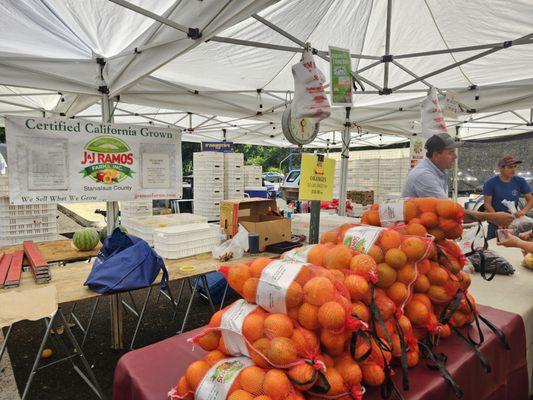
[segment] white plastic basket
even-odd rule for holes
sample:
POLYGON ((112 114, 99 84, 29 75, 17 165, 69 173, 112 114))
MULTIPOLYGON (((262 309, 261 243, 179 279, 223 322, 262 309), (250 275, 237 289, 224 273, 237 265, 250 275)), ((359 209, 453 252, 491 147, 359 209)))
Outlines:
MULTIPOLYGON (((353 218, 349 217, 344 217, 336 215, 330 215, 322 211, 320 214, 319 237, 325 232, 333 229, 347 223, 355 223, 358 221, 353 218)), ((307 213, 301 214, 293 214, 291 220, 291 230, 293 235, 303 235, 307 237, 309 236, 310 219, 311 214, 307 213)))
POLYGON ((26 235, 17 235, 7 236, 7 237, 0 233, 0 246, 5 246, 22 244, 24 241, 28 241, 41 242, 46 241, 57 240, 58 236, 57 232, 53 233, 44 234, 26 235))

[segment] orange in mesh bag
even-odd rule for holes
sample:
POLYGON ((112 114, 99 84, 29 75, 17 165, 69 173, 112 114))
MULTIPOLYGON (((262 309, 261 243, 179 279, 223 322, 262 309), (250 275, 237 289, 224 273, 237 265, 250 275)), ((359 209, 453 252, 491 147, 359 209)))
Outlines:
POLYGON ((221 267, 220 271, 225 275, 229 285, 250 303, 256 303, 268 311, 288 315, 305 328, 311 330, 322 328, 339 332, 343 331, 351 316, 351 309, 350 296, 346 288, 343 284, 344 274, 339 270, 328 270, 324 268, 300 262, 259 258, 248 264, 221 267))
POLYGON ((303 395, 294 388, 286 374, 282 371, 274 369, 267 370, 254 365, 253 361, 246 357, 220 358, 216 355, 212 357, 212 352, 206 355, 203 360, 193 362, 187 369, 184 376, 180 378, 178 384, 168 394, 170 400, 208 400, 221 400, 225 399, 234 400, 251 400, 255 399, 266 400, 304 400, 303 395))
POLYGON ((462 206, 448 199, 426 198, 412 198, 408 199, 403 199, 378 205, 373 205, 370 210, 364 213, 360 223, 377 226, 383 226, 396 225, 406 223, 405 233, 412 235, 423 236, 428 233, 434 236, 437 241, 459 238, 462 234, 462 224, 464 213, 462 206))
MULTIPOLYGON (((213 315, 207 328, 191 340, 207 351, 218 350, 227 355, 236 356, 243 355, 251 357, 255 364, 264 368, 280 368, 285 369, 308 363, 315 370, 321 370, 325 364, 317 357, 320 349, 318 338, 314 333, 299 326, 289 317, 283 314, 267 312, 257 305, 248 303, 244 300, 238 300, 231 305, 213 315)), ((312 377, 316 379, 316 374, 312 377)))

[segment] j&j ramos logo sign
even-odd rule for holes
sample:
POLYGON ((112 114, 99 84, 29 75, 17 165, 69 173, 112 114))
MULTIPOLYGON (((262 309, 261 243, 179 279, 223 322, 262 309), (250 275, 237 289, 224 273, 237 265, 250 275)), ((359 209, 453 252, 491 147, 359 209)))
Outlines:
POLYGON ((135 173, 130 167, 134 162, 132 153, 129 146, 123 141, 117 138, 105 136, 101 136, 92 140, 85 146, 81 164, 83 168, 80 172, 83 176, 83 178, 88 177, 98 183, 109 184, 119 183, 128 178, 132 178, 132 174, 135 173))

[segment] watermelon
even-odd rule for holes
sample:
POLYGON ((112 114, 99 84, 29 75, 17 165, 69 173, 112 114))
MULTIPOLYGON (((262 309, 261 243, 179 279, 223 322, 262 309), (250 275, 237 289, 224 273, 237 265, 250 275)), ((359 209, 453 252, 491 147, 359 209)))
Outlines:
POLYGON ((76 248, 82 251, 86 251, 91 250, 97 246, 99 241, 99 235, 96 229, 92 228, 84 228, 74 233, 72 241, 76 248))
MULTIPOLYGON (((101 229, 99 235, 101 244, 102 242, 102 245, 107 237, 107 225, 101 229)), ((118 226, 123 233, 126 234, 128 233, 127 229, 124 226, 120 225, 118 226)))

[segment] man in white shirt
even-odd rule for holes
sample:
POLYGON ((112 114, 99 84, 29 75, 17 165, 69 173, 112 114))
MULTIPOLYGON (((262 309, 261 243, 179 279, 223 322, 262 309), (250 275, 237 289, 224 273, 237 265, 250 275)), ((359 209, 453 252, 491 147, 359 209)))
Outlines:
MULTIPOLYGON (((425 147, 427 151, 425 159, 414 168, 408 172, 407 178, 401 196, 405 198, 412 197, 418 198, 423 197, 448 198, 448 178, 445 171, 452 167, 457 157, 455 149, 463 145, 464 142, 454 140, 451 136, 446 133, 441 133, 432 136, 426 142, 425 147)), ((511 215, 503 212, 481 212, 470 210, 465 210, 465 215, 478 220, 485 221, 489 221, 498 226, 506 226, 515 218, 511 215)))

